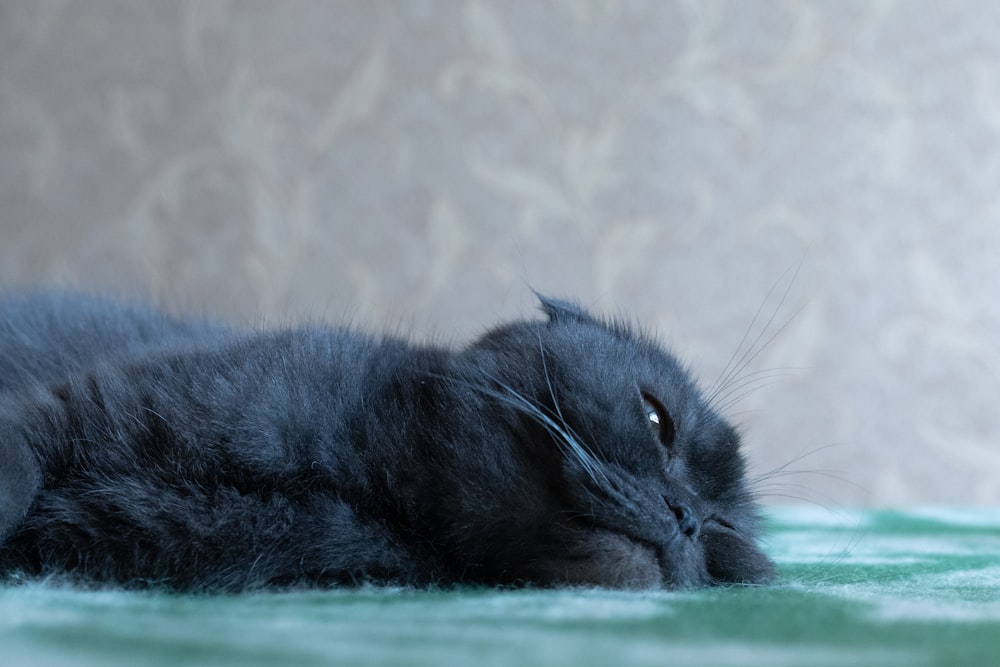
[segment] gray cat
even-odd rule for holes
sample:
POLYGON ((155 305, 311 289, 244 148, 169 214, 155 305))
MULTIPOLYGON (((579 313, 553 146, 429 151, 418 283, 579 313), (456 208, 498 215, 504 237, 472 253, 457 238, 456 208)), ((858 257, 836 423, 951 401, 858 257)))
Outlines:
POLYGON ((573 304, 541 298, 545 319, 501 325, 463 349, 423 346, 332 327, 247 332, 204 321, 177 319, 148 308, 73 294, 12 294, 0 300, 0 576, 8 580, 52 576, 76 582, 201 592, 374 583, 406 586, 501 585, 667 588, 769 581, 774 567, 756 545, 757 521, 736 431, 713 410, 678 362, 656 343, 623 325, 599 320, 573 304))

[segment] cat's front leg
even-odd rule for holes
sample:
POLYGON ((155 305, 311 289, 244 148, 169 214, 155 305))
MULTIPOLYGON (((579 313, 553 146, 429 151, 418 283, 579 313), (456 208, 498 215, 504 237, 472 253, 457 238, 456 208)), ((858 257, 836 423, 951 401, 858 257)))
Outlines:
POLYGON ((65 395, 67 391, 65 386, 50 388, 37 386, 32 389, 0 394, 0 549, 4 545, 25 517, 49 480, 65 471, 65 465, 74 441, 73 435, 70 431, 71 415, 67 410, 65 395))
POLYGON ((38 493, 42 482, 42 468, 35 451, 30 442, 26 430, 27 425, 18 417, 19 411, 12 397, 5 397, 0 403, 0 545, 1 547, 12 530, 21 522, 38 493))

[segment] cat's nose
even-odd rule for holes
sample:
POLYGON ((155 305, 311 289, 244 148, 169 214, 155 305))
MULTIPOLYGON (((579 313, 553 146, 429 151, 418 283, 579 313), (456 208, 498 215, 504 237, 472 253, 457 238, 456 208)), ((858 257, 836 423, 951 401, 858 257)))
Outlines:
POLYGON ((690 505, 684 501, 674 500, 664 496, 667 506, 673 513, 677 520, 679 529, 686 535, 691 538, 696 537, 700 529, 700 523, 690 505))

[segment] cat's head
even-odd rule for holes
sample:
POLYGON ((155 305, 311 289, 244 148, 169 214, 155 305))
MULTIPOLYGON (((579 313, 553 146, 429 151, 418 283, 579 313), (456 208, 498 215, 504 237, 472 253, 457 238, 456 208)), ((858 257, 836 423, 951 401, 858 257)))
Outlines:
POLYGON ((489 332, 464 352, 454 370, 455 383, 470 411, 458 417, 465 425, 464 436, 481 440, 481 459, 469 468, 461 496, 452 499, 464 544, 459 547, 487 576, 514 583, 591 585, 640 588, 696 586, 717 583, 766 583, 773 575, 773 565, 758 548, 756 507, 746 481, 739 435, 707 402, 678 361, 655 342, 622 324, 599 320, 573 304, 542 298, 546 320, 514 323, 489 332))

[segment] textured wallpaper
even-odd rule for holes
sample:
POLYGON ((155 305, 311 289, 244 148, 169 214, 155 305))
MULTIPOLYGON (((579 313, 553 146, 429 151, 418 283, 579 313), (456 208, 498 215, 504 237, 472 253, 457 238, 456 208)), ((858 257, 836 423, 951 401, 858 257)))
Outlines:
POLYGON ((179 2, 4 0, 0 4, 0 286, 59 285, 150 296, 177 311, 212 312, 238 321, 279 323, 323 319, 460 343, 501 319, 535 311, 530 288, 577 299, 600 313, 629 316, 661 336, 709 386, 750 346, 740 377, 731 384, 727 411, 742 428, 756 475, 788 466, 758 482, 768 501, 833 504, 1000 503, 1000 38, 1000 2, 964 2, 491 0, 179 2))

